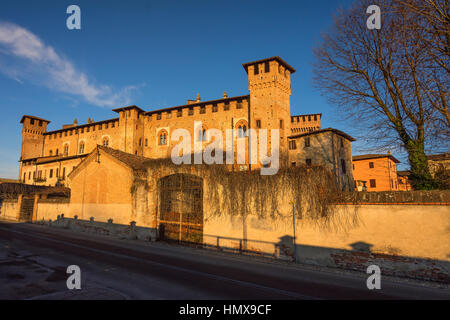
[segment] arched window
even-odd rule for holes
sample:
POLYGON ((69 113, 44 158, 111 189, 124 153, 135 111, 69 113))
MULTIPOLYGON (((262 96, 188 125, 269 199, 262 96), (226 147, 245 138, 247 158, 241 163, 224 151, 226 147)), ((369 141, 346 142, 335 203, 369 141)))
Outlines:
POLYGON ((167 132, 164 130, 162 130, 159 135, 159 145, 167 145, 167 132))
POLYGON ((66 157, 69 153, 69 145, 67 144, 65 145, 64 146, 64 154, 66 157))
POLYGON ((206 129, 204 128, 202 128, 198 130, 198 141, 207 141, 206 129))
POLYGON ((238 138, 245 138, 247 135, 247 130, 248 126, 246 121, 242 120, 236 124, 236 128, 238 132, 237 133, 238 138))
POLYGON ((80 142, 79 148, 79 152, 80 154, 84 154, 85 152, 85 144, 84 142, 80 142))
POLYGON ((103 138, 103 140, 102 145, 106 147, 109 147, 109 139, 107 137, 103 138))

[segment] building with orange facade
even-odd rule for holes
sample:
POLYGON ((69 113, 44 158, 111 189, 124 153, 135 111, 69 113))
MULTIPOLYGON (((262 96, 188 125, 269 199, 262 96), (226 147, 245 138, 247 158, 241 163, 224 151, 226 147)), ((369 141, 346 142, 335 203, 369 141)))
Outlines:
MULTIPOLYGON (((188 99, 186 104, 168 108, 146 111, 135 105, 113 109, 117 117, 96 122, 90 119, 84 124, 80 124, 76 121, 57 130, 48 131, 47 127, 50 121, 42 118, 26 115, 22 117, 22 148, 20 162, 20 178, 23 183, 41 185, 68 185, 67 176, 99 145, 147 158, 154 159, 170 157, 172 150, 177 143, 170 140, 174 129, 187 129, 192 136, 191 143, 194 150, 194 142, 200 140, 202 149, 210 143, 209 138, 204 134, 210 129, 217 129, 221 131, 225 140, 227 128, 236 130, 236 135, 232 137, 234 152, 238 143, 245 144, 245 163, 232 167, 238 170, 253 170, 268 165, 261 161, 250 163, 249 153, 260 149, 260 138, 256 139, 256 145, 251 146, 252 141, 249 133, 263 129, 268 129, 267 149, 270 153, 272 143, 270 133, 271 129, 279 129, 279 150, 281 167, 297 162, 302 152, 308 151, 303 148, 294 152, 289 150, 289 142, 303 134, 321 130, 321 114, 308 114, 291 116, 290 104, 291 86, 291 75, 297 71, 278 56, 243 64, 244 69, 247 74, 249 94, 231 97, 224 93, 222 97, 216 100, 202 101, 199 94, 196 99, 188 99), (201 121, 202 129, 194 128, 194 121, 201 121)), ((335 140, 346 151, 338 152, 333 148, 326 149, 325 154, 307 155, 314 165, 325 164, 331 168, 341 168, 341 170, 333 170, 337 181, 344 190, 353 185, 352 170, 348 170, 351 160, 351 139, 346 135, 333 129, 326 132, 328 144, 335 140), (342 163, 346 163, 346 170, 342 171, 342 163), (339 142, 344 137, 345 143, 339 142), (340 176, 345 174, 345 179, 340 176)))
POLYGON ((360 185, 365 185, 368 192, 379 191, 395 191, 399 190, 399 186, 397 172, 396 164, 401 162, 389 153, 387 154, 370 154, 353 156, 353 175, 354 177, 356 190, 361 191, 366 191, 356 188, 360 185))

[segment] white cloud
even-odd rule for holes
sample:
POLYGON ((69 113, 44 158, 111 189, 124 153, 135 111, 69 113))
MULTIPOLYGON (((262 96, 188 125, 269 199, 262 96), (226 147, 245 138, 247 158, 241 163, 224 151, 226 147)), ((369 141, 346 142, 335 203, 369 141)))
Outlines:
POLYGON ((132 91, 139 87, 133 86, 128 86, 119 90, 114 89, 107 85, 93 84, 85 73, 79 71, 70 60, 57 53, 52 47, 45 44, 42 40, 27 29, 11 23, 0 23, 0 58, 5 58, 0 60, 0 71, 20 83, 25 79, 37 84, 45 86, 53 90, 77 96, 94 105, 108 107, 113 107, 126 105, 130 104, 130 95, 132 91))

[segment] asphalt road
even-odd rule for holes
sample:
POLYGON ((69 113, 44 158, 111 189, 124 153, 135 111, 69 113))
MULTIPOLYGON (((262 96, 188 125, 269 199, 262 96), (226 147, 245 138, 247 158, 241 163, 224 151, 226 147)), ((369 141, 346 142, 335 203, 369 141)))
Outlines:
POLYGON ((363 274, 317 269, 310 267, 269 261, 165 244, 126 240, 120 240, 101 236, 35 225, 0 222, 0 299, 239 299, 435 299, 450 299, 449 289, 382 277, 381 290, 368 290, 366 286, 367 275, 363 274), (78 265, 81 270, 81 290, 68 290, 66 284, 67 277, 66 270, 69 265, 78 265))

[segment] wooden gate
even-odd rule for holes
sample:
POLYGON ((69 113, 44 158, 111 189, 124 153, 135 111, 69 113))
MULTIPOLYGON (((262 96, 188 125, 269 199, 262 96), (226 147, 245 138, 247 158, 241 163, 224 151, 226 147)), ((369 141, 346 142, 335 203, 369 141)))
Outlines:
POLYGON ((184 174, 175 174, 159 179, 160 201, 160 211, 159 224, 160 238, 166 240, 172 240, 201 243, 203 239, 203 179, 192 175, 184 174))
POLYGON ((29 198, 23 197, 20 210, 20 216, 19 221, 26 222, 31 222, 34 208, 34 198, 29 198))

